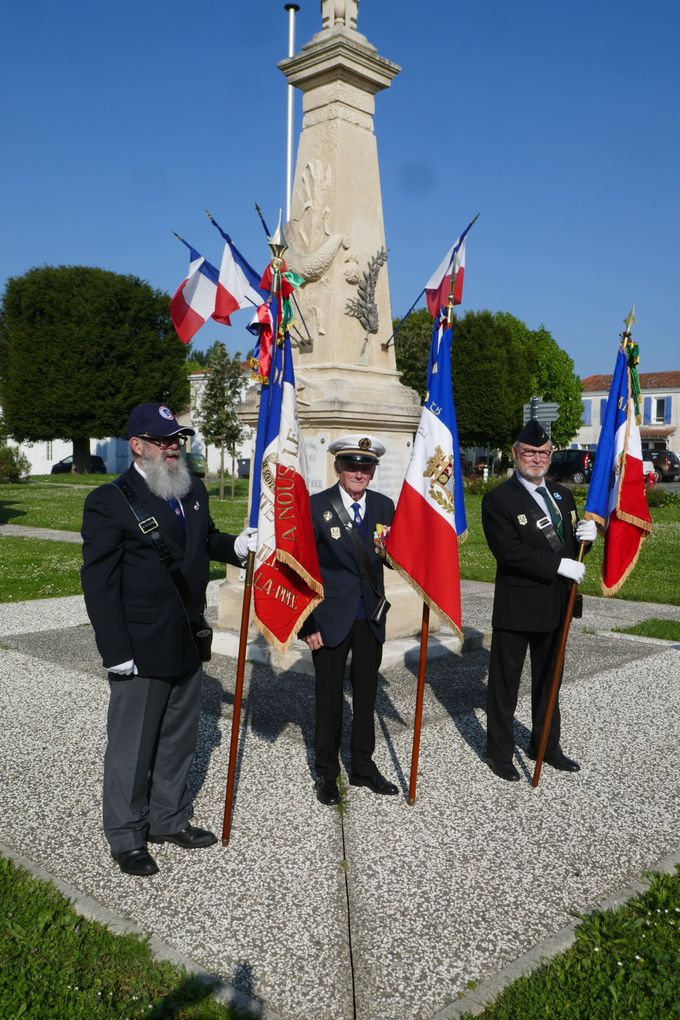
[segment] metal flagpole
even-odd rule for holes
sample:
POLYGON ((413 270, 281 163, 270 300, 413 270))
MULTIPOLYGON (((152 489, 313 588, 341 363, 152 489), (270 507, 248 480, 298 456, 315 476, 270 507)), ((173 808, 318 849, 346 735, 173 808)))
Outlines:
MULTIPOLYGON (((287 91, 287 135, 286 158, 286 222, 290 222, 292 187, 293 135, 294 95, 294 87, 289 83, 287 91)), ((285 3, 284 8, 288 13, 288 58, 293 57, 295 49, 295 14, 300 8, 298 4, 292 3, 285 3)))

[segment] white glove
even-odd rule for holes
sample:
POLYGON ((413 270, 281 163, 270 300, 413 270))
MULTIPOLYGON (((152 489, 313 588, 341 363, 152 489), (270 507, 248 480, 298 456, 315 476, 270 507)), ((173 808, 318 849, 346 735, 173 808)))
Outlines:
POLYGON ((560 562, 557 572, 560 575, 579 584, 583 581, 586 569, 584 564, 573 559, 563 558, 560 562))
POLYGON ((247 527, 235 538, 234 547, 234 552, 237 558, 242 561, 246 560, 249 551, 256 552, 257 528, 247 527))
POLYGON ((597 536, 597 527, 594 520, 580 520, 578 523, 575 534, 576 538, 579 542, 594 542, 597 536))
POLYGON ((107 667, 108 672, 123 676, 138 675, 138 670, 133 660, 130 660, 115 666, 107 667))

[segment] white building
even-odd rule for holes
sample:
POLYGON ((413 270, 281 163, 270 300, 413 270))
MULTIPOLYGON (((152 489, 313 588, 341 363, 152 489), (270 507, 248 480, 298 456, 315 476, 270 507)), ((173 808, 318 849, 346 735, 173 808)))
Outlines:
MULTIPOLYGON (((643 450, 650 451, 668 449, 680 454, 680 370, 654 373, 640 373, 639 377, 641 393, 641 411, 642 423, 640 429, 643 450)), ((583 404, 582 425, 570 445, 577 448, 596 448, 612 379, 612 375, 592 375, 583 380, 583 404)))

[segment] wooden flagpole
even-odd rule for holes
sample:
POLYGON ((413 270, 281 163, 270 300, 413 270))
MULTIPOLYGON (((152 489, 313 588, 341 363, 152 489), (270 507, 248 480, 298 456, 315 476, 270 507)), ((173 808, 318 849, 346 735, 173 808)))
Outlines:
MULTIPOLYGON (((544 759, 551 722, 557 698, 565 656, 566 646, 572 618, 578 585, 573 581, 570 586, 555 662, 554 669, 546 712, 542 727, 542 731, 532 779, 532 787, 536 788, 539 783, 542 765, 544 759)), ((586 543, 581 542, 579 547, 578 562, 582 562, 586 543)))
POLYGON ((416 799, 416 791, 420 741, 422 722, 422 715, 429 632, 429 605, 423 601, 423 606, 420 645, 418 677, 411 764, 408 798, 408 805, 413 806, 416 799))
POLYGON ((238 750, 244 674, 253 579, 255 556, 254 551, 249 551, 246 563, 246 575, 242 610, 233 711, 232 718, 229 760, 222 834, 222 847, 227 846, 230 841, 236 764, 238 750))

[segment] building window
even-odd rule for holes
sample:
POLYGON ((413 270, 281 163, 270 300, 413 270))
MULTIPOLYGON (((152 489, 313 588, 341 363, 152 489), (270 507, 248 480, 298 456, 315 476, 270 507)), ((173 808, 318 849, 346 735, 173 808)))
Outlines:
POLYGON ((50 463, 53 459, 53 441, 46 441, 46 460, 50 463))
POLYGON ((653 415, 652 420, 654 424, 660 424, 669 423, 670 419, 669 410, 670 399, 665 397, 661 397, 659 398, 653 398, 653 415))

